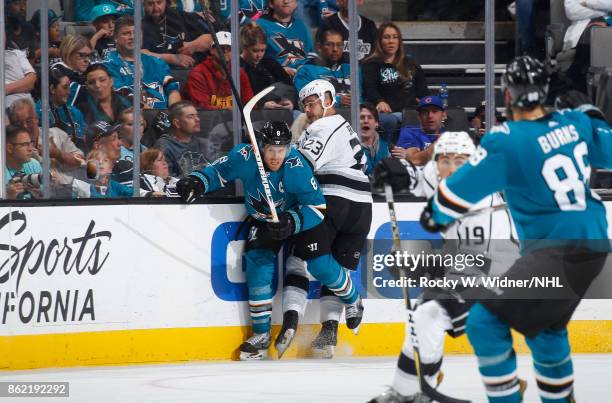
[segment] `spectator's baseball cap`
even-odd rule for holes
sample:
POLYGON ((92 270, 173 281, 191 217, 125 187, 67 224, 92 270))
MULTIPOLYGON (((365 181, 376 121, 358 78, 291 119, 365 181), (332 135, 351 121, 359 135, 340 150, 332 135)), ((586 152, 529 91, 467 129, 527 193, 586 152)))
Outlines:
MULTIPOLYGON (((36 31, 36 32, 40 32, 41 14, 41 10, 39 9, 34 12, 30 21, 36 31)), ((61 19, 61 17, 56 14, 54 10, 50 9, 48 11, 48 27, 51 27, 52 24, 61 19)))
POLYGON ((122 124, 111 124, 105 121, 97 121, 91 125, 89 125, 86 134, 87 142, 90 149, 94 143, 107 136, 109 136, 118 131, 122 124))
POLYGON ((220 31, 216 33, 216 37, 219 44, 219 46, 231 46, 231 33, 226 31, 220 31))
POLYGON ((417 111, 418 111, 423 108, 429 106, 435 106, 441 109, 441 110, 445 110, 444 105, 442 99, 438 96, 428 96, 421 98, 421 99, 417 107, 417 111))
POLYGON ((90 14, 90 21, 93 23, 97 19, 109 15, 114 15, 115 17, 119 17, 119 13, 114 5, 110 4, 99 4, 94 6, 90 14))

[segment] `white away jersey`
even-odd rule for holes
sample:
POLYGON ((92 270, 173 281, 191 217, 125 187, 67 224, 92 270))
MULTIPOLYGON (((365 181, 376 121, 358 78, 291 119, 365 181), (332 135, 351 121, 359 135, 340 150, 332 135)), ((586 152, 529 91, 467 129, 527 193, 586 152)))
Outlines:
POLYGON ((331 115, 317 120, 306 129, 299 140, 299 150, 311 164, 316 177, 325 196, 337 196, 358 202, 371 203, 372 199, 369 180, 363 171, 367 163, 367 158, 363 151, 357 134, 346 120, 340 115, 331 115))

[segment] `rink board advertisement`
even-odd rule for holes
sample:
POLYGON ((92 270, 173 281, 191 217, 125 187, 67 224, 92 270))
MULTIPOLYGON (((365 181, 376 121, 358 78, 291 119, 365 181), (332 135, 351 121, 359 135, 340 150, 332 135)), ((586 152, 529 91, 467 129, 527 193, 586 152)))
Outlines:
MULTIPOLYGON (((237 234, 245 211, 241 204, 199 204, 195 205, 115 205, 93 206, 9 207, 0 209, 0 359, 0 368, 7 369, 208 359, 227 359, 235 357, 235 350, 248 332, 247 292, 241 256, 245 236, 237 234)), ((366 310, 360 336, 354 336, 341 325, 338 355, 391 355, 396 353, 403 339, 405 313, 402 299, 377 299, 369 297, 365 301, 366 310)), ((609 300, 592 300, 583 302, 570 326, 574 351, 611 352, 612 306, 609 300)), ((312 280, 309 303, 298 338, 288 353, 289 357, 304 356, 318 319, 317 284, 312 280)), ((417 220, 424 203, 396 203, 403 239, 424 237, 417 220)), ((385 203, 375 203, 369 239, 373 240, 389 234, 388 211, 385 203)), ((280 322, 282 275, 275 276, 274 325, 280 322)), ((464 337, 447 343, 449 352, 470 352, 467 341, 464 337)), ((369 254, 363 254, 361 267, 368 266, 369 254)))

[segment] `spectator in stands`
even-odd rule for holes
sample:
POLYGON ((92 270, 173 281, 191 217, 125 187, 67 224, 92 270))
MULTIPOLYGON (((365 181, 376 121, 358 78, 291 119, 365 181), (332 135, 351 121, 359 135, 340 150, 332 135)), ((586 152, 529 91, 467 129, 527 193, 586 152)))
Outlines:
POLYGON ((133 196, 133 188, 129 186, 120 183, 113 179, 113 160, 104 149, 96 148, 87 155, 88 167, 88 171, 90 170, 89 165, 95 166, 94 170, 97 177, 90 183, 75 180, 73 186, 73 198, 128 198, 133 196))
MULTIPOLYGON (((49 74, 49 91, 50 95, 49 102, 49 126, 59 128, 68 134, 73 142, 81 149, 85 149, 85 135, 87 127, 83 115, 79 109, 74 106, 67 104, 68 98, 70 94, 70 80, 64 69, 51 68, 49 74)), ((41 101, 39 100, 36 104, 37 113, 39 120, 42 118, 41 101)))
MULTIPOLYGON (((268 0, 239 0, 239 21, 240 25, 243 25, 253 21, 257 21, 262 15, 264 15, 268 6, 268 0)), ((220 5, 219 13, 221 22, 224 22, 229 27, 229 22, 231 10, 231 1, 221 1, 219 5, 220 5)))
POLYGON ((568 70, 567 74, 576 90, 586 93, 587 89, 586 77, 590 66, 590 45, 591 30, 595 26, 607 26, 612 25, 612 2, 608 1, 576 0, 565 0, 564 5, 567 18, 572 21, 571 26, 567 29, 564 40, 564 51, 575 47, 576 51, 574 59, 568 70))
POLYGON ((298 0, 298 4, 295 15, 298 18, 304 21, 309 27, 319 27, 321 24, 323 19, 328 17, 334 14, 339 10, 335 0, 298 0))
POLYGON ((160 192, 164 194, 168 197, 179 197, 176 188, 177 178, 170 175, 168 164, 162 151, 158 149, 152 148, 143 152, 140 157, 140 164, 142 173, 140 179, 140 187, 144 190, 154 192, 160 192))
POLYGON ((373 104, 365 103, 360 105, 360 138, 362 147, 367 158, 367 165, 365 173, 369 175, 373 173, 374 166, 381 160, 390 156, 389 147, 389 142, 378 134, 378 128, 379 124, 378 117, 378 112, 373 104))
MULTIPOLYGON (((343 63, 343 42, 342 35, 332 27, 324 30, 319 31, 316 48, 320 58, 309 58, 307 63, 301 66, 298 70, 294 80, 295 86, 298 92, 305 86, 312 81, 319 78, 325 79, 333 84, 336 91, 336 105, 343 107, 350 107, 351 103, 350 89, 351 83, 351 76, 350 65, 347 63, 343 63)), ((362 84, 360 81, 360 89, 362 89, 362 84)))
POLYGON ((105 152, 112 164, 111 179, 123 185, 132 186, 133 180, 133 165, 132 161, 120 160, 121 150, 121 141, 118 132, 120 128, 121 124, 112 124, 105 121, 97 121, 88 127, 88 143, 91 150, 101 150, 105 152))
MULTIPOLYGON (((485 116, 485 112, 486 104, 484 100, 475 110, 474 115, 470 121, 471 131, 474 136, 476 140, 478 140, 484 135, 486 130, 485 116)), ((493 125, 496 125, 501 118, 501 115, 496 111, 494 115, 494 120, 493 125)), ((478 145, 478 141, 474 142, 478 145)))
MULTIPOLYGON (((218 50, 215 46, 210 56, 192 70, 189 75, 184 90, 184 96, 192 101, 195 106, 208 110, 224 110, 232 108, 233 94, 228 76, 222 66, 218 50)), ((231 33, 224 31, 217 32, 217 39, 228 69, 230 69, 231 53, 231 33)), ((243 104, 247 102, 252 98, 253 94, 246 72, 241 67, 240 72, 240 79, 241 99, 243 104)))
POLYGON ((10 49, 20 49, 25 51, 28 59, 33 63, 36 50, 40 47, 35 36, 34 29, 30 23, 26 21, 26 0, 5 0, 5 21, 6 47, 10 49))
POLYGON ((23 175, 37 174, 42 173, 42 168, 39 162, 32 158, 33 147, 33 143, 27 130, 22 127, 9 125, 6 129, 6 157, 5 180, 7 199, 11 200, 22 199, 31 199, 40 194, 39 190, 29 184, 25 184, 20 180, 23 175))
POLYGON ((206 152, 206 143, 203 138, 196 136, 200 131, 200 120, 198 112, 192 103, 188 101, 182 101, 170 107, 169 116, 171 127, 169 134, 165 134, 160 137, 153 147, 162 150, 169 167, 170 174, 175 177, 182 177, 188 175, 200 165, 206 152))
POLYGON ((171 65, 183 68, 189 68, 202 61, 212 44, 212 37, 198 15, 173 9, 167 7, 167 0, 143 0, 145 16, 142 22, 143 36, 143 49, 147 53, 162 59, 171 65))
POLYGON ((32 100, 31 92, 34 88, 36 83, 37 77, 33 68, 26 56, 26 51, 18 49, 4 49, 5 61, 4 60, 5 77, 5 91, 6 97, 5 100, 7 108, 14 102, 19 99, 27 99, 32 100))
POLYGON ((254 23, 250 22, 242 27, 240 32, 241 50, 241 66, 248 76, 253 93, 258 93, 268 86, 275 85, 275 90, 264 97, 262 101, 263 108, 270 109, 284 109, 293 110, 297 99, 297 95, 291 77, 287 74, 283 68, 275 59, 264 56, 266 48, 266 37, 265 33, 261 27, 254 23))
MULTIPOLYGON (((340 11, 323 19, 320 30, 324 30, 329 28, 333 28, 342 34, 343 40, 343 54, 344 62, 349 63, 349 49, 348 41, 349 37, 348 22, 348 0, 337 0, 337 5, 340 11)), ((363 16, 359 15, 358 30, 358 60, 361 61, 372 54, 374 50, 377 36, 377 31, 376 24, 371 20, 363 16)), ((362 5, 364 0, 357 0, 358 7, 362 5)))
POLYGON ((427 96, 421 99, 417 108, 419 124, 418 126, 408 126, 401 129, 397 144, 391 151, 393 157, 406 159, 418 166, 423 166, 431 159, 433 152, 433 145, 439 136, 443 131, 443 123, 446 118, 445 108, 441 98, 437 96, 427 96))
POLYGON ((84 73, 89 65, 92 57, 93 53, 88 40, 84 37, 80 35, 67 35, 62 40, 60 46, 60 53, 62 61, 54 64, 50 67, 62 70, 68 75, 71 83, 70 86, 71 91, 67 101, 68 105, 75 105, 83 101, 86 96, 84 73))
POLYGON ((93 10, 96 5, 104 4, 108 4, 114 6, 117 12, 122 15, 127 14, 133 14, 133 0, 79 0, 75 2, 75 17, 77 21, 91 22, 92 20, 91 16, 93 10))
MULTIPOLYGON (((121 125, 119 131, 119 135, 121 143, 120 154, 119 160, 133 161, 134 152, 133 151, 133 127, 134 117, 133 108, 129 107, 121 112, 118 117, 118 121, 121 125)), ((140 139, 142 140, 146 126, 146 122, 142 114, 140 117, 140 139)), ((146 146, 140 144, 140 149, 141 153, 146 150, 146 146)))
MULTIPOLYGON (((134 42, 135 34, 133 17, 129 15, 124 15, 115 22, 115 29, 114 33, 117 50, 109 53, 104 61, 113 79, 113 87, 119 91, 125 91, 125 95, 133 97, 134 73, 134 42)), ((165 109, 170 105, 181 100, 179 89, 179 83, 171 77, 168 63, 158 58, 144 54, 141 56, 142 76, 142 101, 146 107, 165 109)))
POLYGON ((402 112, 404 108, 417 105, 419 99, 429 94, 425 76, 421 67, 415 60, 404 55, 402 34, 400 30, 394 23, 389 22, 381 25, 378 32, 374 53, 363 62, 364 97, 367 101, 373 103, 380 114, 380 122, 387 137, 392 138, 402 121, 402 112))
POLYGON ((113 5, 109 4, 99 4, 94 6, 91 13, 91 20, 96 32, 91 36, 90 41, 91 46, 97 53, 99 58, 102 60, 106 57, 108 53, 116 50, 116 47, 114 38, 115 20, 119 17, 119 13, 113 5))
POLYGON ((297 0, 269 0, 269 13, 256 20, 266 33, 267 43, 266 56, 274 58, 284 67, 286 72, 292 77, 296 74, 297 68, 306 62, 307 55, 314 52, 313 40, 309 29, 302 20, 295 18, 294 16, 297 5, 297 0))
MULTIPOLYGON (((83 153, 75 144, 67 133, 59 128, 55 127, 51 127, 49 131, 49 155, 51 159, 51 171, 55 178, 57 184, 70 184, 76 173, 84 164, 83 153)), ((13 125, 22 127, 27 130, 32 141, 33 147, 31 157, 42 162, 42 130, 39 125, 38 115, 36 114, 34 105, 29 99, 21 99, 12 104, 9 110, 9 117, 13 125)))
POLYGON ((87 122, 104 121, 111 123, 116 122, 120 114, 123 110, 132 106, 132 101, 113 90, 113 80, 107 67, 101 63, 90 64, 85 73, 86 84, 88 93, 85 100, 77 106, 82 112, 87 122))
MULTIPOLYGON (((61 38, 60 26, 59 23, 61 18, 57 16, 54 10, 48 9, 48 51, 50 64, 53 64, 61 60, 60 48, 61 38)), ((34 30, 37 43, 39 44, 35 53, 35 65, 40 64, 41 52, 40 44, 41 42, 41 19, 40 10, 37 10, 33 15, 30 22, 34 30)))

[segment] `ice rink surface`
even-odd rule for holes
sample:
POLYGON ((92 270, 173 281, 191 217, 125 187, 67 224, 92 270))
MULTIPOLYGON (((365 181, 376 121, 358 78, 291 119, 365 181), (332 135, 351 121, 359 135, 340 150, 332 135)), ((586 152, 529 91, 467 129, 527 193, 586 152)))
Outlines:
MULTIPOLYGON (((124 402, 128 403, 147 402, 219 402, 314 403, 321 402, 332 403, 365 402, 385 389, 392 379, 396 359, 392 357, 380 358, 348 358, 328 360, 300 360, 245 362, 212 362, 182 363, 170 365, 148 365, 97 367, 9 372, 0 373, 0 381, 70 381, 70 398, 47 398, 43 401, 97 403, 124 402)), ((612 402, 612 355, 574 355, 576 397, 579 403, 599 403, 612 402)), ((476 360, 471 356, 451 356, 446 358, 442 367, 445 375, 441 390, 456 397, 471 399, 475 402, 485 402, 484 393, 477 371, 476 360)), ((519 375, 528 381, 526 402, 539 402, 530 357, 521 354, 519 358, 519 375)), ((41 398, 2 398, 1 401, 24 402, 41 398)))

